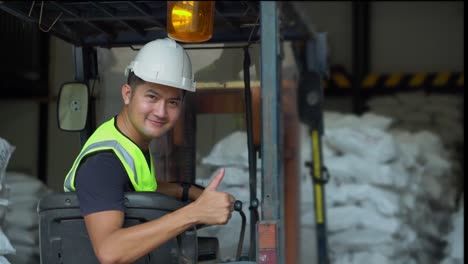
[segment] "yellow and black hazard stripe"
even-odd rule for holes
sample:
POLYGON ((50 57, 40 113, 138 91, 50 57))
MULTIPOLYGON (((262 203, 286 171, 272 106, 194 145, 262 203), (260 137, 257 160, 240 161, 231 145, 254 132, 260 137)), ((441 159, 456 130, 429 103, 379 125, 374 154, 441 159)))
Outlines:
MULTIPOLYGON (((382 74, 370 73, 365 76, 360 83, 360 87, 361 91, 378 92, 407 91, 422 89, 429 92, 459 92, 464 90, 464 72, 437 72, 433 73, 421 72, 415 73, 398 73, 382 74)), ((323 86, 325 90, 333 90, 336 92, 346 92, 352 89, 352 80, 349 74, 343 71, 332 71, 328 79, 323 80, 323 86)))
POLYGON ((352 81, 351 77, 347 72, 342 69, 338 70, 331 70, 329 78, 323 80, 322 84, 323 84, 324 89, 333 90, 331 89, 341 90, 348 91, 346 90, 351 90, 352 86, 352 81))
POLYGON ((464 88, 464 72, 441 72, 433 73, 417 72, 419 73, 405 74, 400 73, 384 74, 376 74, 372 73, 367 75, 361 82, 361 89, 365 90, 372 89, 393 89, 404 90, 423 89, 436 91, 436 89, 443 90, 458 90, 464 88))

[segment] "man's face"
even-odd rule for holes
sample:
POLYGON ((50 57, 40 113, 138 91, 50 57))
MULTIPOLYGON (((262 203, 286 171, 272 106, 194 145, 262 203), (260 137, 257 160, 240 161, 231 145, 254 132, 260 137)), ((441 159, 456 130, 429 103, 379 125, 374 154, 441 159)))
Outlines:
POLYGON ((149 140, 162 136, 174 126, 180 115, 182 107, 182 99, 183 95, 182 90, 173 87, 152 83, 145 83, 132 88, 130 96, 124 99, 128 109, 129 120, 134 128, 144 139, 149 140))

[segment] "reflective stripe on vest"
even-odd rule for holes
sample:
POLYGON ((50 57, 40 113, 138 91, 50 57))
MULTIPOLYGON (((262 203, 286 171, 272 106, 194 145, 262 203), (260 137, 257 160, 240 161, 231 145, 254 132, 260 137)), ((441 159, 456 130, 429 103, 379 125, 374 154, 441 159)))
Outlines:
MULTIPOLYGON (((138 178, 133 159, 129 153, 121 145, 118 141, 114 140, 107 141, 97 142, 90 145, 85 149, 81 153, 76 159, 80 161, 86 155, 93 152, 92 150, 101 149, 114 149, 122 156, 133 172, 134 180, 137 185, 138 183, 138 178)), ((64 185, 65 191, 73 191, 72 182, 73 177, 80 162, 76 162, 75 163, 70 171, 67 176, 64 185)))

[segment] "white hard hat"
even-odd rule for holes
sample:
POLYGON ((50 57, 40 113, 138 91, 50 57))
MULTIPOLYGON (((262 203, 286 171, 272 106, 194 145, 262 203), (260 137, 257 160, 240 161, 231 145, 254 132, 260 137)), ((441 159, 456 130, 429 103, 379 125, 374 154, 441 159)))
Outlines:
POLYGON ((133 71, 135 75, 147 82, 156 83, 174 87, 194 92, 196 88, 196 84, 193 80, 192 67, 190 59, 185 50, 177 43, 174 40, 167 38, 152 41, 144 45, 130 64, 125 70, 125 76, 128 76, 129 72, 133 71))

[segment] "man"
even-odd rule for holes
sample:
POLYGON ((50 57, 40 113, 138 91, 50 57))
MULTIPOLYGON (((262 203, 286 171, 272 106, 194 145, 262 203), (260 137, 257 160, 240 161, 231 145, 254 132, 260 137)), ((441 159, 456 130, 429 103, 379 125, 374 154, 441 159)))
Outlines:
POLYGON ((88 233, 96 255, 101 263, 131 263, 148 253, 193 225, 202 224, 215 225, 227 223, 231 216, 235 200, 233 196, 215 190, 225 174, 222 169, 204 190, 196 187, 184 190, 180 184, 156 182, 153 162, 149 148, 150 141, 165 134, 173 127, 181 112, 185 91, 195 91, 190 59, 182 47, 173 40, 166 38, 147 43, 139 52, 126 70, 127 82, 121 89, 124 105, 122 111, 115 117, 101 125, 90 137, 81 150, 65 180, 64 187, 65 191, 76 191, 88 233), (180 209, 155 220, 123 229, 124 215, 124 191, 157 191, 178 198, 184 195, 195 201, 180 209))

